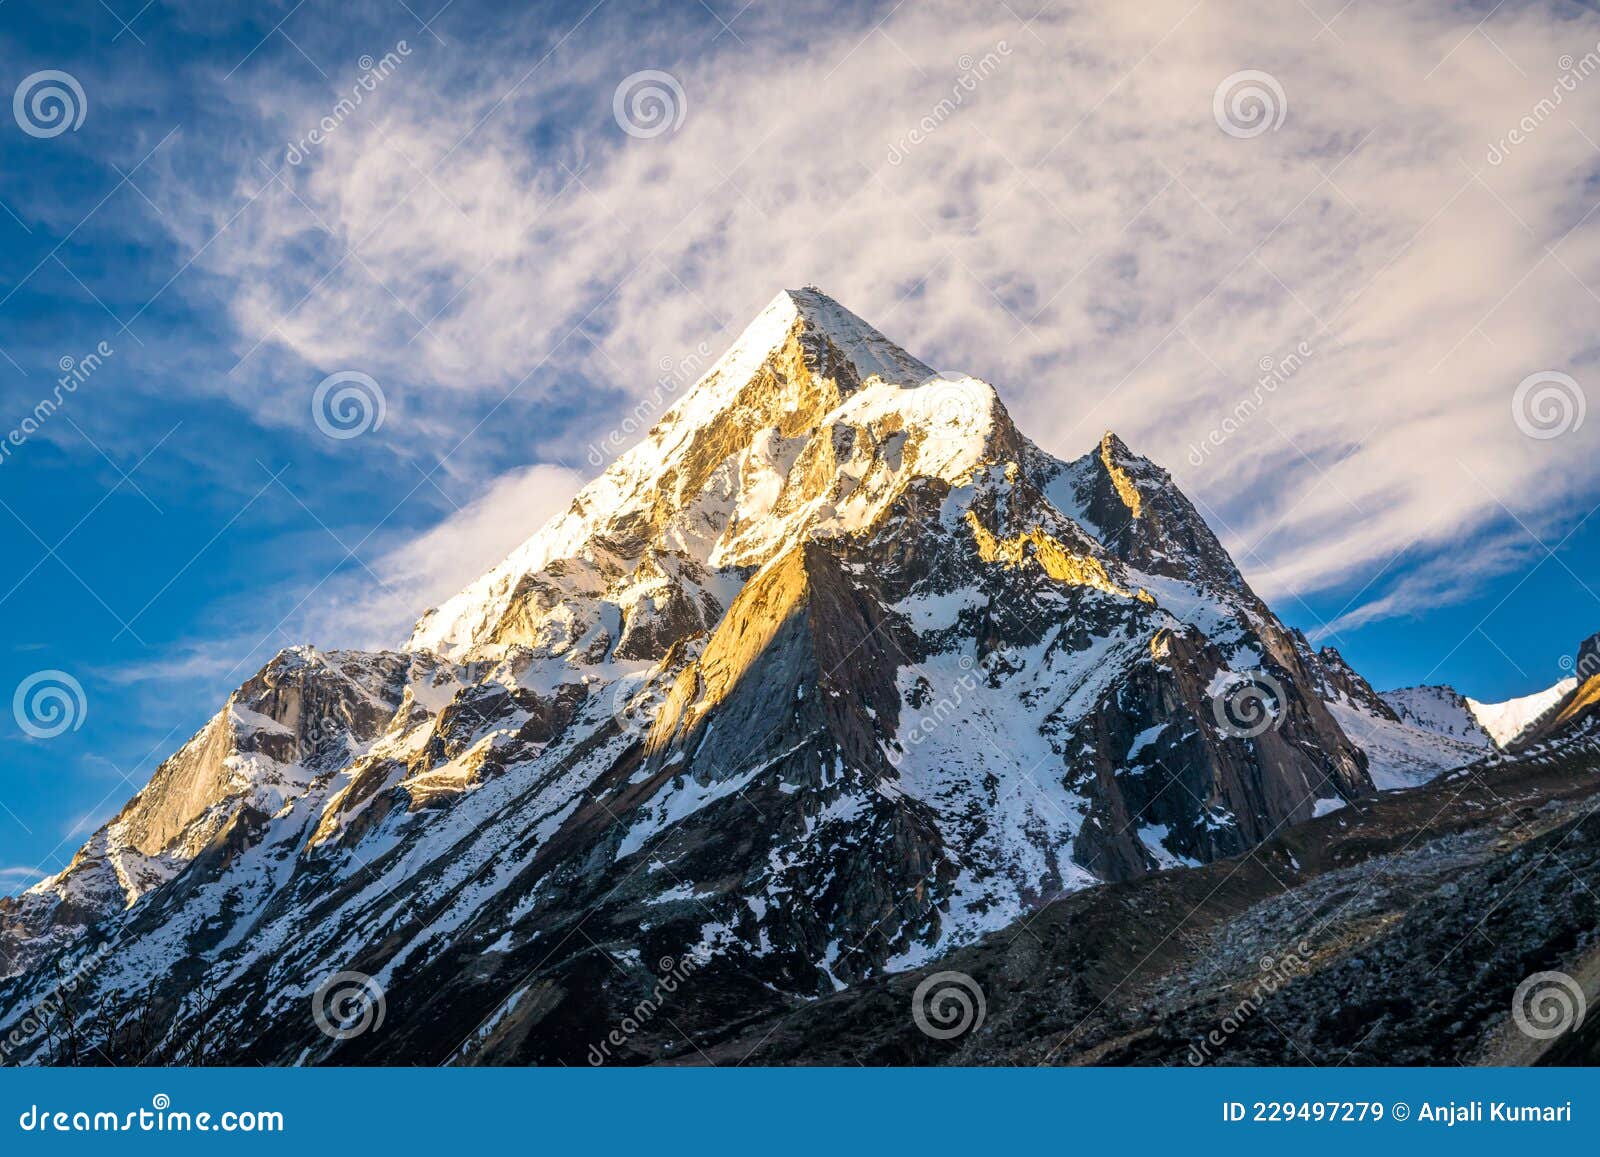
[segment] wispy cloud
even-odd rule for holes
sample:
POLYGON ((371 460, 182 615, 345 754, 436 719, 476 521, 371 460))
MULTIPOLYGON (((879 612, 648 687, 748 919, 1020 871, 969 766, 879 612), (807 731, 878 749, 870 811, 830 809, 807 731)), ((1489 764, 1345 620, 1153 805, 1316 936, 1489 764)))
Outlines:
POLYGON ((402 642, 421 612, 441 602, 502 560, 535 529, 566 508, 581 484, 580 476, 564 466, 536 465, 508 472, 495 480, 482 494, 423 533, 401 543, 378 558, 370 569, 350 573, 319 602, 303 628, 311 641, 332 645, 395 646, 402 642))
POLYGON ((143 661, 119 664, 96 672, 97 678, 119 686, 147 686, 156 697, 169 696, 174 688, 188 687, 212 697, 238 685, 281 648, 307 642, 322 647, 386 648, 400 645, 423 610, 437 604, 498 563, 528 536, 529 527, 538 527, 566 508, 582 481, 575 472, 560 466, 537 465, 510 471, 494 480, 482 494, 417 536, 401 537, 370 561, 228 607, 223 627, 143 661))
MULTIPOLYGON (((1397 586, 1384 568, 1404 550, 1417 560, 1512 513, 1540 536, 1572 520, 1595 491, 1593 423, 1558 440, 1529 439, 1511 418, 1513 390, 1531 372, 1561 369, 1595 394, 1593 319, 1600 283, 1600 223, 1589 217, 1600 150, 1584 128, 1600 110, 1600 76, 1582 80, 1524 141, 1491 165, 1490 149, 1552 90, 1566 58, 1596 51, 1600 17, 1546 4, 1499 5, 1490 16, 1460 5, 1348 6, 1325 25, 1302 5, 1097 2, 1035 14, 937 1, 897 7, 883 20, 807 21, 804 37, 770 14, 691 52, 659 30, 594 19, 560 44, 559 67, 536 67, 546 43, 457 55, 428 42, 303 164, 242 162, 231 187, 196 189, 173 226, 196 236, 250 204, 200 260, 224 288, 241 361, 223 386, 267 421, 300 421, 310 371, 359 368, 394 384, 382 437, 459 460, 511 438, 579 469, 575 431, 505 430, 486 404, 563 396, 575 380, 645 394, 661 359, 727 336, 781 286, 817 282, 929 361, 995 380, 1023 426, 1060 454, 1077 454, 1108 426, 1169 467, 1204 504, 1251 578, 1271 597, 1377 581, 1352 616, 1402 613, 1442 589, 1433 581, 1397 586), (630 137, 613 122, 612 90, 628 73, 668 69, 688 102, 679 130, 630 137), (1255 383, 1261 362, 1306 341, 1318 352, 1235 438, 1194 467, 1188 451, 1255 383), (1287 105, 1281 128, 1244 139, 1219 129, 1212 102, 1222 79, 1248 68, 1272 75, 1287 105)), ((326 94, 280 91, 244 109, 258 141, 295 141, 325 113, 326 94)), ((427 555, 437 537, 394 554, 393 588, 410 598, 445 581, 427 555)), ((453 525, 479 539, 500 529, 469 516, 453 525)), ((532 476, 519 474, 494 492, 513 496, 532 476)))

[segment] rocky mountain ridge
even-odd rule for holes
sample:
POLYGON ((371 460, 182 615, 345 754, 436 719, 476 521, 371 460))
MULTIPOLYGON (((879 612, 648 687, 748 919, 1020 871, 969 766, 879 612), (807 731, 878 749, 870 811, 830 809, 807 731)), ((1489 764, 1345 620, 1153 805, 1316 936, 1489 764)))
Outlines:
MULTIPOLYGON (((1336 654, 1315 653, 1258 598, 1171 476, 1109 433, 1077 460, 1054 459, 1019 432, 990 384, 936 373, 817 290, 781 293, 695 387, 549 525, 460 595, 423 615, 404 649, 380 653, 284 651, 250 681, 59 874, 0 906, 0 1036, 91 954, 81 1031, 107 1061, 191 1059, 198 1038, 208 1059, 263 1062, 577 1063, 654 981, 659 961, 690 962, 716 999, 652 1045, 641 1038, 622 1058, 659 1059, 729 1018, 765 1016, 942 957, 1082 888, 1245 854, 1286 828, 1370 799, 1376 787, 1448 760, 1435 716, 1379 698, 1336 654), (311 1014, 331 976, 362 975, 387 1002, 383 1033, 330 1032, 311 1014)), ((49 1061, 50 1044, 35 1038, 12 1059, 49 1061)))

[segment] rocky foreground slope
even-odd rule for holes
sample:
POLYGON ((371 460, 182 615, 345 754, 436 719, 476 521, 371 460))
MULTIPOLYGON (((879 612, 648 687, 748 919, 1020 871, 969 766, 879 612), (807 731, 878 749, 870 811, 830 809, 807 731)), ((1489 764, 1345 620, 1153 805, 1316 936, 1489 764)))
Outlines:
POLYGON ((1053 900, 1024 921, 925 968, 871 980, 840 994, 745 1025, 679 1063, 1261 1065, 1600 1064, 1600 1021, 1582 1014, 1600 986, 1600 745, 1586 738, 1544 755, 1486 761, 1419 788, 1387 795, 1281 832, 1247 855, 1192 870, 1150 876, 1053 900))
POLYGON ((0 906, 0 1036, 15 1063, 615 1063, 715 1055, 757 1027, 874 991, 1057 911, 1198 873, 1377 805, 1371 766, 1392 769, 1398 735, 1416 780, 1468 761, 1490 750, 1411 703, 1406 717, 1327 651, 1316 653, 1257 597, 1171 477, 1109 434, 1075 461, 1056 460, 1020 433, 988 383, 931 370, 817 290, 783 293, 646 437, 504 563, 421 619, 404 649, 375 653, 286 650, 251 680, 58 875, 0 906), (640 1022, 641 1001, 659 1007, 664 976, 691 998, 640 1022), (1355 732, 1372 719, 1390 747, 1355 732))

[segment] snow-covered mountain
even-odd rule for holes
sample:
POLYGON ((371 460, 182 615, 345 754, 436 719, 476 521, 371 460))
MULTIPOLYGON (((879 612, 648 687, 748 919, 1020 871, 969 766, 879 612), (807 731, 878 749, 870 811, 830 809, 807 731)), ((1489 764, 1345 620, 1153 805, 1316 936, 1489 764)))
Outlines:
POLYGON ((1487 703, 1469 699, 1467 703, 1475 719, 1500 748, 1509 748, 1572 693, 1579 684, 1576 678, 1570 677, 1559 681, 1543 691, 1497 703, 1487 703))
POLYGON ((1441 685, 1429 685, 1394 690, 1384 693, 1383 697, 1403 722, 1482 751, 1494 750, 1496 741, 1479 720, 1469 700, 1450 687, 1441 685))
POLYGON ((1600 732, 1600 633, 1589 637, 1579 647, 1573 667, 1574 675, 1532 700, 1522 714, 1528 720, 1508 745, 1513 751, 1569 742, 1576 738, 1591 737, 1600 732))
POLYGON ((82 991, 83 1031, 120 1062, 209 1056, 266 1061, 576 1061, 655 981, 658 960, 691 961, 714 999, 629 1042, 626 1057, 665 1057, 714 1018, 785 1009, 869 977, 930 962, 1077 888, 1234 855, 1299 821, 1483 755, 1488 745, 1438 703, 1380 698, 1332 652, 1315 653, 1256 596, 1171 476, 1108 433, 1078 459, 1055 459, 1020 433, 989 383, 932 370, 815 289, 781 293, 691 391, 553 521, 461 594, 423 615, 403 649, 379 654, 287 650, 250 681, 59 874, 0 906, 0 1035, 63 970, 94 954, 82 991), (327 1035, 308 1012, 324 979, 359 971, 386 995, 383 1033, 327 1035))
POLYGON ((1445 772, 1480 759, 1495 748, 1491 739, 1474 721, 1460 696, 1448 687, 1417 687, 1379 694, 1332 646, 1307 656, 1318 676, 1318 686, 1333 717, 1351 741, 1367 755, 1370 778, 1380 791, 1418 786, 1445 772))
POLYGON ((1329 709, 1345 733, 1368 756, 1370 777, 1379 790, 1409 788, 1425 783, 1443 773, 1501 753, 1515 752, 1539 742, 1566 741, 1594 720, 1590 708, 1600 697, 1600 635, 1581 644, 1574 667, 1579 675, 1565 679, 1544 690, 1502 702, 1483 702, 1465 697, 1447 685, 1409 687, 1378 693, 1331 646, 1312 654, 1302 636, 1301 647, 1329 709))

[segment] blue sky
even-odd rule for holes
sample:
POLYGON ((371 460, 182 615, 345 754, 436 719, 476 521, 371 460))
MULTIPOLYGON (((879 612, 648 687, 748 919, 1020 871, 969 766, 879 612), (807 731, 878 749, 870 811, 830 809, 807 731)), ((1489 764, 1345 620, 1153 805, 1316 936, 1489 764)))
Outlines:
POLYGON ((589 450, 701 342, 717 352, 779 287, 816 282, 929 362, 994 380, 1024 429, 1061 456, 1081 454, 1109 426, 1172 470, 1285 620, 1339 646, 1379 686, 1445 681, 1486 700, 1542 689, 1600 620, 1595 419, 1539 439, 1517 424, 1515 389, 1532 374, 1558 373, 1592 396, 1600 261, 1600 76, 1561 83, 1600 42, 1595 14, 1572 4, 1360 6, 1261 19, 1248 5, 1009 5, 641 3, 499 5, 480 0, 218 4, 118 1, 38 5, 0 5, 4 92, 44 69, 69 73, 87 102, 81 126, 49 136, 0 122, 0 426, 16 429, 63 374, 105 344, 101 364, 0 463, 1 689, 59 669, 85 689, 81 727, 41 740, 0 714, 0 887, 58 867, 241 682, 282 646, 397 643, 415 614, 497 560, 597 471, 589 450), (385 418, 358 438, 330 438, 313 419, 316 384, 342 371, 379 383, 385 418), (1224 78, 1250 69, 1281 82, 1281 126, 1229 134, 1212 104, 1224 78), (613 112, 618 85, 647 69, 671 75, 674 124, 630 135, 613 112), (1310 352, 1264 396, 1257 379, 1303 344, 1310 352), (1525 116, 1534 126, 1489 160, 1525 116))

